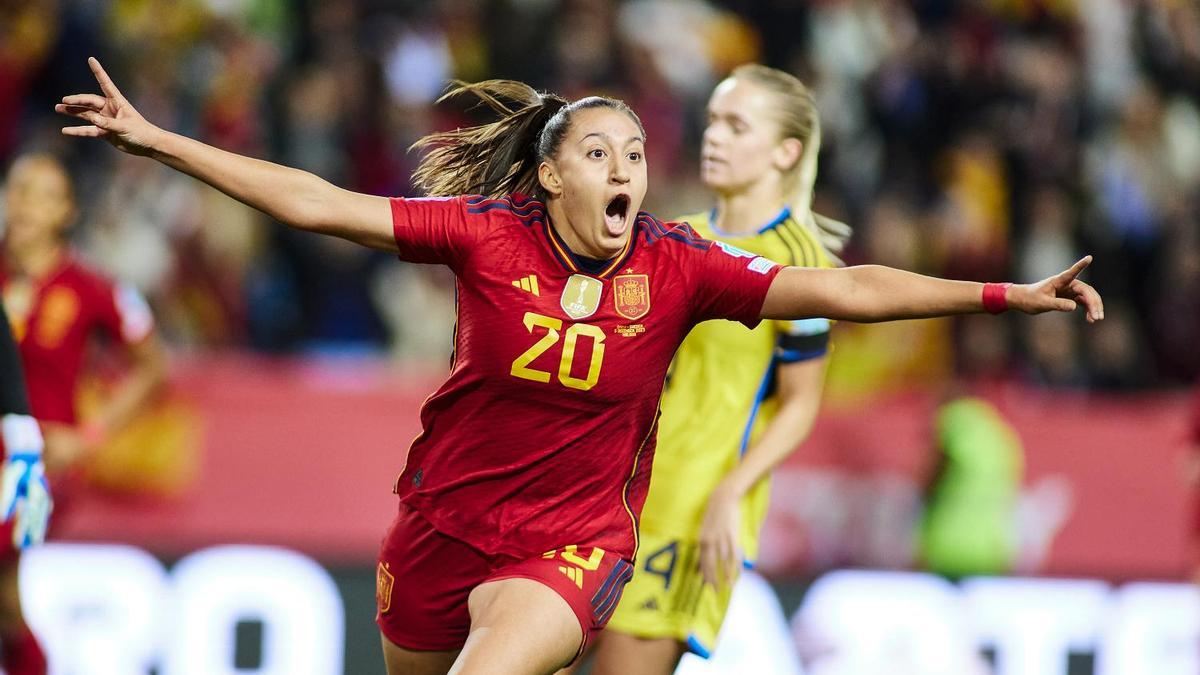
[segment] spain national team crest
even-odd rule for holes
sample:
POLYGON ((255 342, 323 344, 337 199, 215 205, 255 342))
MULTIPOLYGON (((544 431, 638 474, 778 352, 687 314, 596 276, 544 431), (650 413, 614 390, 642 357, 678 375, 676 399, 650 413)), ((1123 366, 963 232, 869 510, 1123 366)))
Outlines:
POLYGON ((568 279, 561 296, 560 303, 561 307, 571 319, 578 320, 592 315, 598 309, 602 290, 602 282, 594 278, 579 274, 573 274, 568 279))
POLYGON ((381 561, 377 566, 377 584, 376 591, 377 609, 380 614, 387 613, 390 609, 390 605, 394 581, 394 577, 387 568, 387 564, 381 561))
POLYGON ((621 316, 631 320, 638 319, 646 315, 650 308, 650 288, 648 276, 644 274, 627 274, 616 276, 613 281, 615 310, 621 316))

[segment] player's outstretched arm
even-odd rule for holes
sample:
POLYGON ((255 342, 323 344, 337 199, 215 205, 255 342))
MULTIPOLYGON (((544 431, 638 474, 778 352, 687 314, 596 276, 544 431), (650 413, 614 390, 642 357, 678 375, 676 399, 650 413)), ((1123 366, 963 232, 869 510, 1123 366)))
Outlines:
POLYGON ((882 266, 868 265, 836 269, 786 268, 777 275, 768 291, 761 313, 763 319, 792 319, 816 317, 862 322, 925 318, 1013 309, 1032 314, 1054 311, 1073 311, 1081 304, 1090 323, 1101 320, 1104 314, 1102 299, 1094 289, 1076 277, 1091 263, 1091 256, 1087 256, 1062 273, 1033 284, 989 285, 990 307, 984 304, 984 284, 935 278, 882 266))
POLYGON ((393 234, 390 206, 386 198, 352 192, 333 185, 311 173, 231 153, 162 129, 145 120, 121 93, 97 60, 89 57, 88 63, 100 86, 102 94, 77 94, 64 97, 54 108, 58 112, 84 120, 88 125, 63 128, 62 133, 68 136, 104 139, 123 152, 150 157, 194 177, 292 227, 341 237, 370 247, 393 252, 397 249, 393 234))

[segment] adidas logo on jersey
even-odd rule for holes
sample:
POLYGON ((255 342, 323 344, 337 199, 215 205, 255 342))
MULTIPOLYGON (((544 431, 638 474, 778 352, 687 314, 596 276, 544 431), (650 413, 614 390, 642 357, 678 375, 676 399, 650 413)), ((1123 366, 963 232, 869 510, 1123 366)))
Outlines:
POLYGON ((581 590, 583 585, 583 570, 576 567, 559 566, 559 571, 563 573, 570 580, 576 584, 581 590))
POLYGON ((536 275, 530 275, 528 276, 511 282, 512 286, 533 294, 540 297, 540 294, 536 275))

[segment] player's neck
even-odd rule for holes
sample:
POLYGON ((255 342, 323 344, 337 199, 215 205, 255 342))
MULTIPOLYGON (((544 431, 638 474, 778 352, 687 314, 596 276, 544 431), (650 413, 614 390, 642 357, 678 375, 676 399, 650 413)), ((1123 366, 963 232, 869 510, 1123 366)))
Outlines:
POLYGON ((33 279, 40 279, 57 268, 66 254, 66 245, 56 242, 52 244, 41 243, 24 247, 10 246, 5 255, 7 266, 11 274, 27 277, 33 279))
POLYGON ((558 236, 574 254, 597 260, 608 260, 619 254, 620 250, 614 251, 606 251, 588 245, 582 240, 571 226, 565 211, 557 201, 548 200, 546 204, 550 221, 550 225, 558 236))
POLYGON ((718 195, 713 226, 719 231, 734 234, 753 234, 777 217, 785 205, 777 186, 761 183, 742 192, 718 195))

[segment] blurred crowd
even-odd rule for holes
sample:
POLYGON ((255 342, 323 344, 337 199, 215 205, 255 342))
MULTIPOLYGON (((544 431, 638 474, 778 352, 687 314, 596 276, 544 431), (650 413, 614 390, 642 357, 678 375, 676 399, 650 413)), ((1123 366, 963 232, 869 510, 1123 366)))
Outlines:
POLYGON ((476 111, 452 104, 433 105, 448 79, 516 78, 570 96, 601 92, 626 99, 646 122, 651 178, 648 209, 665 218, 705 209, 711 201, 696 178, 696 158, 708 92, 733 66, 753 60, 794 72, 815 89, 825 129, 816 209, 855 226, 847 263, 875 262, 931 274, 981 280, 1033 280, 1056 273, 1087 252, 1098 258, 1087 278, 1106 295, 1106 322, 1087 328, 1079 316, 914 322, 885 327, 842 326, 833 374, 846 388, 879 386, 910 373, 1017 378, 1052 386, 1130 389, 1190 382, 1200 369, 1200 11, 1193 0, 438 0, 0 0, 0 167, 24 150, 48 149, 68 158, 84 205, 74 234, 78 247, 100 267, 141 287, 155 307, 166 338, 180 348, 244 346, 263 351, 391 352, 399 358, 437 359, 448 353, 454 312, 452 277, 440 268, 410 265, 333 239, 292 233, 196 182, 98 143, 64 142, 51 105, 66 93, 97 90, 84 59, 96 54, 148 120, 225 148, 303 168, 351 189, 385 195, 412 195, 408 177, 418 158, 406 148, 424 133, 472 122, 476 111))

